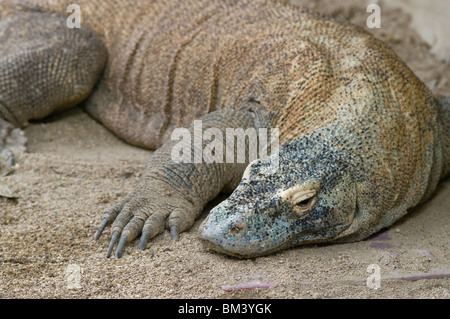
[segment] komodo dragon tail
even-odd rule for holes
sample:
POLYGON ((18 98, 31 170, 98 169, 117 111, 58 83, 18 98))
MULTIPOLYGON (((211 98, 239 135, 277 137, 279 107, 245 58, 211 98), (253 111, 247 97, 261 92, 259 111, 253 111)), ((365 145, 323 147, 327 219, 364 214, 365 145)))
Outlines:
POLYGON ((450 97, 445 97, 447 98, 442 98, 438 99, 439 111, 439 115, 441 126, 441 141, 443 156, 443 168, 442 177, 450 175, 450 97))

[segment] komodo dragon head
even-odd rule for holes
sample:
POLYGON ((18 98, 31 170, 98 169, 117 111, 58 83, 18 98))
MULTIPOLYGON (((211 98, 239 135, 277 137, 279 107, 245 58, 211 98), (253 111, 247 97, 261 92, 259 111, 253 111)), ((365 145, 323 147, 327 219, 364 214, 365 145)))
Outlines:
POLYGON ((268 158, 254 161, 248 166, 238 187, 228 198, 213 209, 201 226, 199 236, 208 247, 214 250, 241 258, 255 257, 303 244, 330 241, 351 225, 357 206, 356 197, 356 184, 352 175, 351 167, 346 161, 342 151, 331 139, 325 140, 323 131, 316 134, 291 141, 281 147, 279 153, 268 158), (277 156, 278 164, 273 156, 277 156), (274 163, 279 165, 274 168, 274 163))

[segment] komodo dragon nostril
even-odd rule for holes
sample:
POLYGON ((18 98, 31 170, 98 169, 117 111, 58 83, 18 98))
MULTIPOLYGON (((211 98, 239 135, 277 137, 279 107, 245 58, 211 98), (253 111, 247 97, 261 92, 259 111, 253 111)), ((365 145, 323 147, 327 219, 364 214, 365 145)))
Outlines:
POLYGON ((246 225, 246 222, 244 220, 240 220, 235 222, 230 226, 229 230, 231 233, 236 234, 242 231, 246 225))

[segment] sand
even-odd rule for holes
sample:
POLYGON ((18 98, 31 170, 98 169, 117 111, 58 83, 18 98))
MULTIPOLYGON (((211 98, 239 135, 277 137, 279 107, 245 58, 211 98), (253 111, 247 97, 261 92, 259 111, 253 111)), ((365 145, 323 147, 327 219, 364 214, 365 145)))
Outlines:
MULTIPOLYGON (((103 209, 122 198, 136 186, 147 159, 152 152, 127 145, 89 117, 80 107, 27 126, 28 153, 16 153, 17 165, 10 171, 1 170, 0 185, 8 188, 17 199, 0 198, 0 298, 446 298, 450 298, 450 213, 450 179, 442 181, 434 197, 426 203, 414 209, 404 218, 374 238, 357 243, 298 247, 261 258, 241 260, 205 250, 196 236, 201 219, 206 216, 207 211, 190 231, 183 233, 178 242, 172 242, 167 231, 153 240, 146 251, 137 251, 137 241, 131 242, 121 259, 105 257, 108 244, 108 233, 97 242, 92 239, 101 218, 103 209), (377 275, 367 268, 379 270, 381 281, 377 290, 376 281, 366 279, 377 275)), ((426 84, 437 94, 450 95, 450 66, 437 60, 430 52, 429 48, 409 26, 410 16, 398 9, 385 8, 382 4, 382 28, 373 32, 376 36, 388 42, 426 84)), ((364 27, 367 16, 364 6, 352 1, 305 1, 296 2, 341 19, 348 20, 364 27)))

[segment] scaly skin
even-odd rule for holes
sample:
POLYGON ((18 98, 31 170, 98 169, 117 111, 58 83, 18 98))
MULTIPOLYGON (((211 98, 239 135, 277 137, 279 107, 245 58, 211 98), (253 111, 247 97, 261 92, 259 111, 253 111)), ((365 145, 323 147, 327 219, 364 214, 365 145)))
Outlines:
POLYGON ((439 182, 450 170, 450 114, 447 100, 438 101, 425 86, 388 46, 361 29, 310 12, 269 0, 213 1, 126 1, 80 0, 84 28, 68 30, 62 15, 71 1, 0 0, 4 18, 0 25, 0 116, 5 124, 0 129, 6 135, 10 128, 74 105, 87 98, 86 111, 130 144, 157 150, 150 159, 141 183, 127 198, 106 210, 96 238, 112 223, 112 239, 107 253, 110 257, 117 242, 116 257, 122 256, 126 244, 142 233, 139 248, 144 250, 149 239, 169 228, 174 239, 191 226, 206 204, 221 191, 234 191, 231 197, 216 207, 202 224, 200 235, 208 247, 238 257, 260 256, 292 246, 314 242, 339 242, 360 240, 398 220, 411 208, 430 197, 439 182), (251 163, 239 181, 248 162, 232 164, 207 163, 175 164, 170 154, 177 143, 168 139, 175 128, 188 126, 196 119, 201 119, 205 128, 216 128, 223 133, 228 128, 253 128, 270 127, 279 129, 281 148, 277 154, 251 163), (276 170, 268 168, 276 156, 280 160, 276 170), (23 79, 32 79, 32 89, 23 79))

